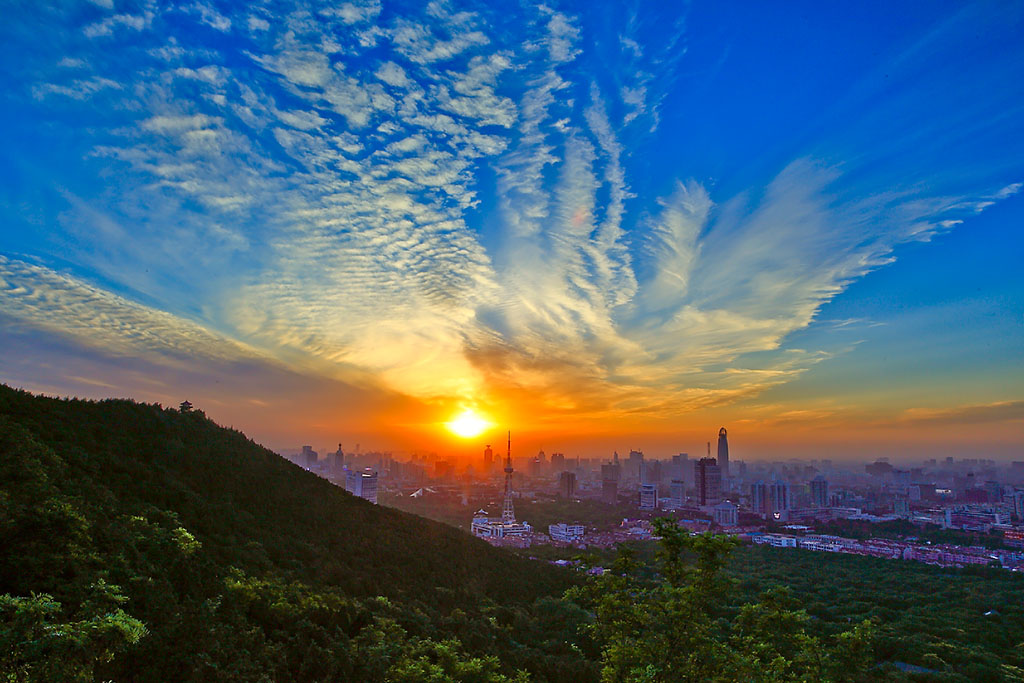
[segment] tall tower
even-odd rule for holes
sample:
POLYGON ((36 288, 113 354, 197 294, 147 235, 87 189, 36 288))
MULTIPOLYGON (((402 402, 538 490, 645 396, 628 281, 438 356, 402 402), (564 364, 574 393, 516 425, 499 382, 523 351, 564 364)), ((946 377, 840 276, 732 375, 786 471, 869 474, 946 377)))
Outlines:
POLYGON ((507 454, 504 471, 505 473, 505 492, 502 518, 502 522, 506 524, 515 523, 515 519, 514 508, 512 498, 512 477, 513 469, 510 451, 510 431, 508 437, 507 450, 507 454))
POLYGON ((727 437, 727 431, 725 427, 721 427, 719 432, 717 458, 717 462, 723 477, 729 477, 729 453, 727 437))

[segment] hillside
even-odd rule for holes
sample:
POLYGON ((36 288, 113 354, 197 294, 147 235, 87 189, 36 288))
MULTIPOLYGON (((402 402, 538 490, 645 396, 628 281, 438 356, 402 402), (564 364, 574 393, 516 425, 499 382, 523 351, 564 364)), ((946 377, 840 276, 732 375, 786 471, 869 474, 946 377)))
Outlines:
MULTIPOLYGON (((3 606, 7 640, 18 629, 42 629, 58 617, 67 631, 115 616, 122 621, 84 631, 83 640, 103 634, 100 644, 81 645, 84 676, 122 680, 256 680, 257 672, 271 680, 394 679, 394 666, 437 667, 450 673, 464 664, 486 681, 525 668, 539 678, 591 680, 596 670, 568 643, 575 629, 567 606, 544 596, 559 596, 573 579, 567 572, 512 556, 444 525, 357 499, 252 442, 239 432, 219 427, 202 415, 120 400, 94 402, 43 398, 0 385, 0 593, 11 596, 3 606), (109 645, 110 662, 91 662, 86 651, 99 652, 109 645), (33 594, 49 594, 60 610, 30 600, 33 594)), ((54 644, 44 638, 34 642, 44 655, 76 650, 74 643, 54 644)), ((16 653, 8 665, 24 666, 30 680, 34 654, 16 653)))

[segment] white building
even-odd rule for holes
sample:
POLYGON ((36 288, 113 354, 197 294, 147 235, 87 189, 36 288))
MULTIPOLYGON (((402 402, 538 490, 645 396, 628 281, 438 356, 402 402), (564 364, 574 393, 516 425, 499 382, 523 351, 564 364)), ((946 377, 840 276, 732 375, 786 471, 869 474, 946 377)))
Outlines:
POLYGON ((641 484, 639 492, 639 509, 654 510, 658 508, 658 494, 657 485, 653 484, 641 484))
POLYGON ((737 526, 738 522, 738 509, 736 505, 728 501, 724 501, 714 506, 713 511, 713 517, 715 522, 719 525, 724 527, 737 526))
POLYGON ((377 504, 378 473, 370 468, 362 470, 345 470, 345 478, 346 490, 354 495, 365 499, 372 503, 377 504))
POLYGON ((549 536, 555 541, 571 543, 576 542, 582 539, 584 535, 585 529, 582 524, 574 524, 558 523, 549 525, 548 530, 549 536))
POLYGON ((776 547, 788 547, 793 548, 797 547, 797 541, 796 537, 782 534, 762 534, 753 536, 751 540, 757 544, 767 544, 776 547))
POLYGON ((506 522, 499 518, 492 518, 482 515, 478 512, 471 522, 471 533, 475 536, 482 538, 492 538, 496 539, 526 536, 533 532, 532 526, 525 522, 506 522))

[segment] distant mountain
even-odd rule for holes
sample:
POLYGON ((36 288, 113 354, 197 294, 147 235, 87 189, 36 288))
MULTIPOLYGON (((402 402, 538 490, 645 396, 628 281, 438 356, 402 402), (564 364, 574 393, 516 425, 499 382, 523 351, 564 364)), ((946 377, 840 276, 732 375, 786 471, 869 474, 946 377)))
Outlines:
POLYGON ((430 672, 465 680, 502 680, 521 668, 544 680, 594 680, 596 666, 582 654, 588 644, 574 642, 577 622, 586 617, 556 598, 574 581, 570 573, 500 551, 445 525, 366 502, 297 467, 236 431, 217 426, 197 410, 186 412, 123 400, 88 401, 45 398, 0 385, 0 595, 4 595, 0 647, 10 652, 0 668, 21 672, 13 680, 46 680, 54 671, 64 679, 103 680, 428 680, 430 672))

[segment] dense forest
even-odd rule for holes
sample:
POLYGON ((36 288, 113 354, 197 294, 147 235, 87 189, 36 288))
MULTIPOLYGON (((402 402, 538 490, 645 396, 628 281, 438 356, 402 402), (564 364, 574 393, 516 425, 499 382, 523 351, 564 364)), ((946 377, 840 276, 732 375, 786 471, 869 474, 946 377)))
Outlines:
POLYGON ((43 398, 0 386, 0 673, 5 681, 572 681, 1021 680, 1021 583, 1009 575, 946 573, 801 553, 742 548, 726 537, 686 534, 673 524, 658 521, 662 542, 601 559, 613 570, 592 578, 495 549, 449 526, 357 499, 229 429, 218 427, 201 413, 119 400, 97 402, 43 398))
POLYGON ((198 411, 187 412, 119 400, 93 402, 46 399, 0 386, 0 668, 9 680, 222 681, 466 680, 499 681, 526 673, 540 680, 596 680, 596 653, 576 628, 581 609, 557 598, 576 580, 570 571, 511 556, 448 526, 360 500, 255 444, 238 432, 218 427, 198 411))

